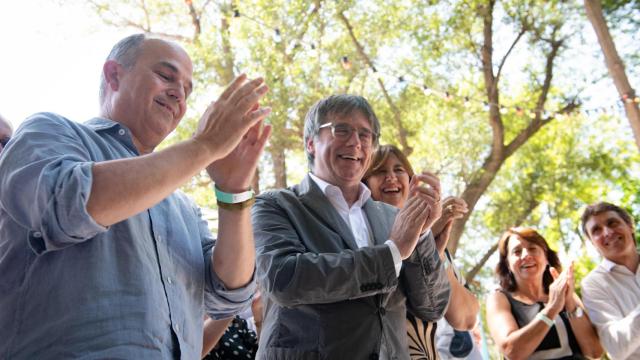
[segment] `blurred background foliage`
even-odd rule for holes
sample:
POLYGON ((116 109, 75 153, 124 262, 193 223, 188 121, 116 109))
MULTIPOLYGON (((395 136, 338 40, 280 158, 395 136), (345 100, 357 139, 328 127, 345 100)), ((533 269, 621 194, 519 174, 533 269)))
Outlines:
MULTIPOLYGON (((473 210, 454 230, 450 247, 474 291, 481 297, 497 285, 493 278, 495 244, 503 231, 514 225, 536 227, 558 252, 565 265, 574 260, 578 281, 600 261, 596 252, 579 230, 579 217, 585 205, 601 199, 618 203, 640 216, 638 153, 627 122, 616 101, 597 102, 611 95, 592 91, 593 87, 613 92, 599 49, 594 41, 581 4, 566 1, 488 0, 433 1, 421 0, 382 1, 264 0, 91 0, 83 3, 67 0, 98 14, 105 23, 177 41, 193 56, 195 87, 187 117, 163 146, 185 139, 193 133, 199 114, 235 76, 245 71, 250 77, 263 76, 271 89, 264 102, 274 110, 268 121, 275 127, 258 171, 255 186, 261 190, 285 187, 299 181, 308 170, 302 144, 304 113, 314 102, 333 93, 358 93, 369 99, 382 123, 381 143, 396 143, 409 157, 417 170, 428 169, 439 173, 446 194, 464 197, 473 210)), ((640 25, 640 4, 636 1, 603 1, 603 7, 631 79, 637 83, 638 41, 632 41, 640 25)), ((215 232, 215 202, 207 175, 201 174, 183 187, 205 210, 215 232)))

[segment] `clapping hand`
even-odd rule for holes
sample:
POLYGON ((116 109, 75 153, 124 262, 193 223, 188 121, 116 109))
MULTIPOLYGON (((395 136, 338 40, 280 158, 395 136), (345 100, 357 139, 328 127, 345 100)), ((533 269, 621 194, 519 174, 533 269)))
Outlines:
POLYGON ((261 77, 250 81, 247 80, 246 75, 242 74, 234 79, 218 99, 210 104, 201 118, 194 136, 194 140, 200 143, 211 152, 212 159, 222 159, 235 149, 248 132, 252 128, 262 120, 270 113, 271 109, 259 106, 259 101, 266 93, 268 89, 261 77))
POLYGON ((422 174, 416 174, 411 178, 409 197, 404 206, 399 212, 397 216, 391 231, 390 238, 395 243, 399 250, 403 259, 408 258, 415 248, 418 239, 421 234, 427 231, 440 216, 442 210, 440 202, 440 186, 439 179, 433 174, 424 171, 422 174))
POLYGON ((244 74, 239 76, 230 84, 217 101, 210 105, 200 120, 197 131, 194 138, 206 143, 218 151, 216 160, 206 168, 211 178, 221 190, 228 192, 241 192, 249 189, 261 153, 271 132, 271 127, 267 125, 263 126, 262 121, 270 112, 271 108, 260 107, 259 101, 269 89, 261 78, 248 81, 244 74))
POLYGON ((433 234, 436 241, 436 246, 440 254, 443 254, 448 242, 452 227, 454 221, 463 217, 468 211, 467 203, 461 198, 451 196, 444 199, 442 203, 442 216, 433 224, 432 229, 433 234))

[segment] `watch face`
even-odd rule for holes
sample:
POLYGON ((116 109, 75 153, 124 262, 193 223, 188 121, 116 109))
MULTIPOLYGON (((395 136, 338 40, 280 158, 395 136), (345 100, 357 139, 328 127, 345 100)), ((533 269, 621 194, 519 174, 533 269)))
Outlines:
POLYGON ((582 308, 578 306, 573 312, 567 312, 568 316, 568 318, 579 318, 583 316, 584 314, 584 312, 582 308))

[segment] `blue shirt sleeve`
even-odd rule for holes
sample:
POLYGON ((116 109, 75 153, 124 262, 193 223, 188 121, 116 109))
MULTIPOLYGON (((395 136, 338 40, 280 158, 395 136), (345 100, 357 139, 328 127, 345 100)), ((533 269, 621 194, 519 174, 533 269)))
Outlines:
POLYGON ((92 186, 92 164, 88 149, 67 121, 53 114, 41 113, 27 119, 16 132, 12 145, 3 152, 0 164, 0 204, 20 225, 29 230, 29 244, 33 251, 38 254, 61 249, 84 241, 107 229, 94 221, 87 211, 86 206, 92 186))
POLYGON ((231 290, 226 288, 213 269, 212 264, 212 256, 215 249, 215 242, 208 228, 207 222, 203 218, 200 209, 196 207, 196 214, 199 219, 199 230, 201 235, 205 265, 205 277, 204 300, 205 310, 212 319, 222 319, 231 317, 240 312, 250 305, 254 294, 257 288, 255 280, 255 274, 246 286, 236 289, 231 290))

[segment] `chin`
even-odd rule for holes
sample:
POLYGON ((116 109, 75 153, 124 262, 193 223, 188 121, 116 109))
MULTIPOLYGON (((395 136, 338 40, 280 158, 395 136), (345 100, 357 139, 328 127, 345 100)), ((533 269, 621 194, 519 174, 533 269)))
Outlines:
POLYGON ((395 207, 399 207, 398 208, 402 207, 402 200, 397 198, 395 198, 385 199, 383 196, 383 202, 384 202, 395 207))

